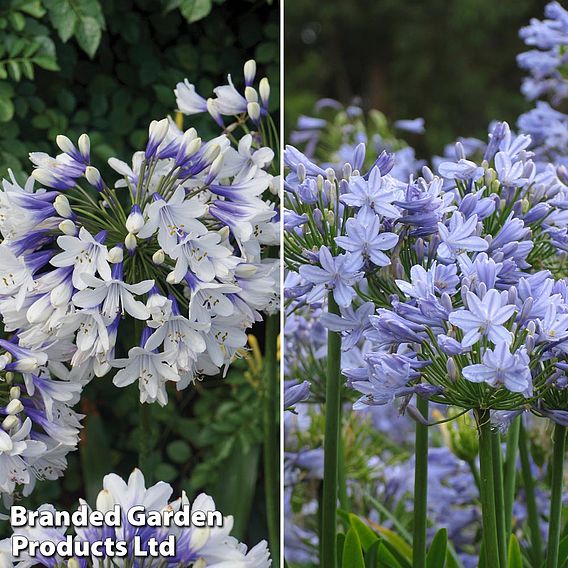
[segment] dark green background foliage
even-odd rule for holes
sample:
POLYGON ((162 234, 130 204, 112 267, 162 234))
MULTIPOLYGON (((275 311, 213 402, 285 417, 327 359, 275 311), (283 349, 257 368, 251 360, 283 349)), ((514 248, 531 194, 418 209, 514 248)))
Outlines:
MULTIPOLYGON (((214 86, 225 82, 227 72, 241 80, 242 65, 247 58, 255 57, 262 72, 270 78, 273 94, 279 90, 279 17, 277 5, 261 0, 100 0, 1 0, 0 5, 0 174, 10 167, 19 172, 29 170, 27 156, 30 151, 54 151, 54 137, 62 132, 73 138, 86 131, 91 135, 95 159, 104 160, 113 155, 126 159, 145 142, 149 120, 162 118, 175 108, 174 86, 186 77, 197 84, 198 91, 207 97, 214 86)), ((211 126, 211 121, 193 117, 191 124, 201 125, 200 133, 211 126)))
POLYGON ((494 119, 505 119, 513 124, 520 113, 530 107, 519 92, 522 75, 514 56, 524 49, 517 30, 533 17, 542 17, 545 1, 541 0, 362 0, 322 2, 315 0, 287 0, 285 14, 285 106, 287 131, 295 123, 299 114, 309 114, 315 101, 322 97, 334 97, 348 104, 354 96, 361 96, 364 108, 378 108, 394 119, 424 116, 427 130, 424 140, 415 140, 424 157, 438 151, 458 136, 484 136, 489 122, 494 119))
MULTIPOLYGON (((91 137, 94 164, 99 166, 111 155, 129 161, 132 153, 144 147, 149 122, 172 113, 176 106, 173 90, 177 82, 188 77, 207 98, 215 85, 224 83, 228 72, 241 84, 242 64, 251 57, 259 64, 259 77, 269 76, 273 93, 279 93, 279 5, 263 0, 160 0, 0 0, 0 175, 11 168, 20 176, 31 171, 27 156, 30 151, 56 152, 54 137, 61 132, 74 139, 86 131, 91 137)), ((246 374, 246 363, 237 361, 226 378, 210 378, 180 393, 170 391, 170 403, 164 409, 154 404, 150 410, 153 481, 164 480, 174 485, 174 497, 185 489, 191 498, 203 490, 213 495, 223 514, 235 514, 235 535, 253 544, 266 536, 261 460, 262 414, 258 411, 262 385, 246 374)), ((60 507, 75 508, 78 497, 85 496, 93 504, 104 475, 113 471, 126 478, 138 461, 140 416, 137 385, 123 390, 114 387, 110 376, 88 384, 78 410, 87 416, 79 450, 69 455, 69 469, 60 482, 40 482, 31 497, 23 501, 32 508, 49 501, 60 507)), ((195 125, 203 138, 219 133, 211 118, 207 116, 185 118, 185 126, 195 125)), ((129 339, 117 347, 117 356, 124 356, 129 339)), ((0 536, 6 535, 7 523, 0 523, 0 536)), ((273 109, 277 117, 278 97, 273 96, 273 109)))

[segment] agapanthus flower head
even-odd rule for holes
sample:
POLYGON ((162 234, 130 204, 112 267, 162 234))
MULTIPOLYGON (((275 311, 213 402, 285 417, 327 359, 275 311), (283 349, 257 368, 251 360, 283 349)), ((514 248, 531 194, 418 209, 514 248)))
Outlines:
MULTIPOLYGON (((55 545, 65 542, 69 543, 68 549, 77 551, 75 555, 48 557, 37 554, 22 553, 16 558, 11 555, 10 537, 0 543, 0 565, 5 566, 54 566, 54 561, 59 566, 108 565, 183 566, 201 567, 268 568, 272 565, 266 541, 262 541, 250 549, 231 535, 233 524, 233 516, 224 516, 221 524, 205 527, 193 525, 176 526, 167 515, 187 510, 187 519, 197 512, 202 514, 217 513, 214 500, 202 492, 191 504, 184 492, 177 500, 170 501, 173 490, 171 486, 161 481, 150 487, 146 487, 143 474, 136 468, 126 481, 116 474, 108 474, 103 481, 103 487, 91 508, 82 498, 78 504, 90 511, 99 511, 104 514, 118 506, 121 512, 121 526, 106 523, 77 527, 74 533, 65 526, 46 528, 36 525, 26 525, 13 528, 13 536, 23 536, 32 541, 51 541, 55 545), (149 542, 163 543, 173 538, 175 542, 175 554, 171 556, 135 556, 134 540, 138 539, 140 549, 149 552, 149 542), (132 524, 127 517, 128 510, 134 506, 142 507, 144 515, 161 514, 162 522, 157 526, 132 524), (126 543, 127 555, 120 557, 116 542, 126 543), (91 546, 96 542, 103 542, 107 539, 112 545, 110 549, 91 546)), ((45 504, 37 510, 55 512, 55 507, 45 504)))
POLYGON ((246 329, 259 319, 263 311, 277 309, 277 285, 274 274, 275 261, 263 258, 263 249, 278 242, 274 205, 268 192, 274 181, 269 171, 274 157, 274 150, 262 146, 261 136, 254 128, 241 136, 233 129, 236 146, 225 133, 209 140, 201 140, 194 127, 182 132, 170 118, 151 122, 145 149, 134 154, 131 165, 112 157, 108 163, 118 176, 110 183, 91 162, 89 137, 83 134, 76 145, 64 136, 57 139, 63 153, 55 158, 33 154, 35 186, 31 180, 21 188, 14 179, 4 182, 0 197, 0 230, 4 239, 0 249, 3 268, 0 289, 0 308, 7 330, 17 334, 22 347, 44 351, 50 360, 66 365, 80 384, 120 367, 114 382, 120 386, 138 382, 141 401, 167 403, 167 383, 183 388, 205 374, 214 374, 227 367, 246 342, 246 329), (125 330, 132 339, 117 353, 117 336, 125 330), (11 216, 23 218, 23 230, 11 221, 1 222, 11 216))

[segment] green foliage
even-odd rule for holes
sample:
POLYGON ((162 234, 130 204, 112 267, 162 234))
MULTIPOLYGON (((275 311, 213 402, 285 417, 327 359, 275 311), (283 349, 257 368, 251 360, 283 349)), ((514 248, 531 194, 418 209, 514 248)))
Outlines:
POLYGON ((501 2, 490 0, 411 0, 404 2, 398 0, 338 2, 287 1, 285 17, 286 128, 293 126, 300 114, 309 114, 315 101, 322 97, 333 97, 348 105, 354 97, 361 97, 364 108, 378 108, 394 119, 422 116, 426 119, 426 135, 415 144, 423 156, 432 156, 458 136, 483 136, 490 121, 496 119, 515 121, 518 115, 529 106, 519 92, 522 71, 516 66, 516 54, 524 49, 517 30, 534 16, 541 16, 545 2, 538 0, 505 0, 501 2))
MULTIPOLYGON (((162 118, 175 110, 174 88, 177 82, 189 77, 206 97, 215 85, 225 82, 227 72, 239 77, 245 59, 257 57, 260 73, 269 77, 273 92, 278 93, 279 67, 278 59, 279 23, 278 9, 263 1, 239 0, 232 3, 206 0, 29 0, 10 0, 0 4, 0 175, 5 176, 9 167, 21 178, 30 171, 27 154, 31 151, 55 152, 54 138, 62 132, 73 138, 88 130, 91 137, 92 151, 96 159, 105 160, 112 155, 127 160, 145 142, 149 120, 162 118)), ((205 135, 213 134, 215 128, 209 117, 195 117, 190 120, 205 135)), ((273 97, 273 110, 277 110, 277 97, 273 97)))

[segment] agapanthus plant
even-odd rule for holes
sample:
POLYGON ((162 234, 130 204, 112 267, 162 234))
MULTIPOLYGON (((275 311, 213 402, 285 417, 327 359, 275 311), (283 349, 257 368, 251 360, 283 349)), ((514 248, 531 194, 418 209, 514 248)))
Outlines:
MULTIPOLYGON (((231 535, 233 524, 233 516, 225 516, 222 526, 207 527, 189 526, 177 526, 163 516, 164 521, 158 526, 135 526, 127 519, 127 511, 132 507, 141 506, 145 515, 170 511, 176 512, 191 507, 191 513, 200 512, 204 514, 217 511, 212 497, 202 493, 191 503, 185 493, 175 500, 170 501, 173 491, 170 485, 161 481, 146 489, 144 475, 138 470, 134 470, 127 481, 115 474, 105 476, 101 490, 92 509, 80 498, 79 505, 87 507, 89 511, 99 511, 104 514, 119 506, 121 513, 121 526, 102 524, 76 527, 74 531, 65 526, 45 528, 37 525, 14 526, 13 536, 22 536, 40 543, 49 542, 56 546, 66 541, 70 541, 69 549, 78 552, 70 557, 58 555, 47 557, 40 554, 20 553, 17 558, 13 556, 11 538, 0 541, 0 565, 7 568, 14 566, 22 568, 34 566, 60 567, 147 566, 180 566, 198 568, 268 568, 271 564, 267 543, 262 541, 250 549, 231 535), (163 543, 173 536, 175 540, 175 556, 134 556, 134 540, 138 538, 141 551, 150 551, 149 542, 163 543), (93 547, 94 542, 125 542, 128 553, 121 558, 119 548, 93 547)), ((52 505, 44 504, 37 511, 56 512, 52 505)))
MULTIPOLYGON (((515 135, 506 123, 494 123, 487 143, 455 144, 453 157, 435 160, 437 175, 425 166, 420 177, 398 178, 393 172, 394 155, 384 152, 369 163, 363 143, 353 148, 353 162, 321 166, 294 148, 288 148, 285 159, 290 171, 285 183, 287 265, 294 274, 286 293, 296 306, 305 305, 328 311, 320 321, 329 329, 326 416, 332 415, 325 440, 338 433, 338 333, 346 350, 360 344, 362 364, 344 370, 348 383, 362 394, 355 408, 385 404, 399 397, 418 420, 428 424, 428 400, 475 411, 481 438, 482 480, 492 475, 492 445, 497 447, 491 428, 489 410, 549 412, 551 399, 562 398, 566 302, 565 283, 554 278, 563 275, 562 251, 565 226, 567 186, 561 168, 533 160, 530 135, 515 135), (407 404, 416 393, 418 412, 407 404)), ((426 527, 427 428, 416 427, 415 567, 425 559, 426 527)), ((489 565, 503 559, 506 548, 502 527, 496 523, 493 480, 480 488, 484 507, 484 532, 488 534, 486 548, 489 565)), ((324 563, 334 559, 333 543, 325 531, 335 531, 332 522, 322 528, 324 563)), ((326 494, 324 481, 324 519, 335 508, 333 488, 326 494)), ((328 468, 338 468, 332 446, 325 448, 328 468)))
MULTIPOLYGON (((263 196, 276 182, 268 170, 275 156, 254 125, 262 124, 260 112, 225 105, 220 109, 227 114, 239 114, 236 123, 211 140, 202 140, 194 128, 183 131, 169 118, 151 122, 146 147, 133 155, 131 165, 111 157, 108 165, 117 174, 111 181, 104 179, 91 157, 89 137, 84 133, 76 144, 61 134, 56 141, 62 153, 54 157, 41 153, 30 153, 35 169, 24 187, 13 180, 5 180, 1 194, 2 270, 0 310, 7 331, 14 333, 22 347, 43 351, 52 363, 69 369, 69 379, 81 384, 117 369, 113 382, 120 387, 138 382, 141 402, 167 403, 167 383, 172 383, 182 390, 201 376, 217 374, 228 365, 246 343, 246 329, 262 318, 261 312, 276 309, 277 291, 275 261, 263 258, 264 247, 278 242, 274 205, 263 196), (128 353, 116 354, 117 335, 127 338, 128 353)), ((187 110, 183 90, 178 86, 178 103, 182 111, 187 110)), ((264 109, 268 97, 266 80, 262 93, 264 109)), ((248 83, 252 63, 246 63, 245 74, 248 83)))

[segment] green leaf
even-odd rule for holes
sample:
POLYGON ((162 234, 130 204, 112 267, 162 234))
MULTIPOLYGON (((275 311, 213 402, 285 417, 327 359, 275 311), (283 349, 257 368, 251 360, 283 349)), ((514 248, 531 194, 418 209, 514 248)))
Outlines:
POLYGON ((379 548, 381 544, 381 540, 376 540, 369 548, 364 554, 365 562, 365 568, 378 568, 378 556, 379 548))
POLYGON ((366 524, 356 515, 350 512, 349 517, 349 521, 351 526, 357 533, 364 551, 367 551, 375 542, 379 540, 379 536, 366 524))
POLYGON ((391 547, 408 563, 410 563, 412 559, 412 549, 410 545, 401 537, 397 534, 391 530, 385 527, 381 526, 376 526, 376 528, 385 541, 390 544, 391 547))
POLYGON ((11 99, 2 97, 0 100, 0 122, 9 122, 13 118, 14 112, 14 105, 11 99))
POLYGON ((33 58, 33 63, 42 68, 49 71, 59 71, 60 69, 55 59, 48 55, 38 55, 33 58))
POLYGON ((342 557, 342 568, 365 568, 365 566, 361 544, 357 531, 352 526, 346 534, 342 557))
POLYGON ((512 534, 509 542, 508 563, 507 562, 508 568, 523 568, 522 556, 520 546, 516 536, 512 534))
POLYGON ((377 554, 377 567, 384 568, 401 568, 401 565, 387 547, 384 542, 380 542, 377 554))
POLYGON ((164 463, 160 463, 155 470, 155 478, 166 482, 170 482, 174 481, 177 477, 178 473, 177 469, 170 464, 164 463))
POLYGON ((61 41, 65 43, 74 35, 76 26, 78 21, 78 17, 67 0, 46 0, 46 6, 49 12, 50 21, 57 31, 61 41))
POLYGON ((193 23, 206 17, 210 12, 212 8, 212 0, 184 0, 180 3, 179 7, 182 14, 188 23, 193 23))
POLYGON ((169 443, 166 449, 166 452, 171 461, 178 464, 182 464, 187 463, 190 458, 192 453, 190 447, 188 443, 182 440, 176 440, 170 443, 169 443))
POLYGON ((92 17, 85 17, 80 20, 76 28, 75 36, 80 46, 87 54, 91 58, 93 58, 97 50, 101 40, 102 34, 102 29, 98 21, 92 17))
POLYGON ((433 539, 427 554, 427 568, 442 568, 445 563, 447 547, 447 531, 445 528, 441 528, 436 534, 433 539))

